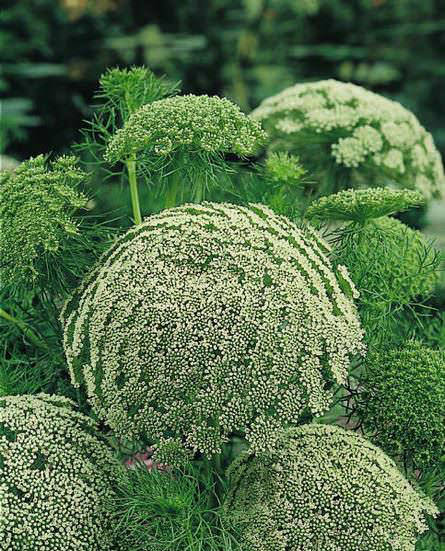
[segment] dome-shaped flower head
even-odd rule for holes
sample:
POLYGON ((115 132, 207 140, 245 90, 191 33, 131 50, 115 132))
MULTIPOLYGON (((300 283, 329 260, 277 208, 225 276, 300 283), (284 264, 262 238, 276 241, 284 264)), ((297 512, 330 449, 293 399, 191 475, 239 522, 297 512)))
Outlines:
POLYGON ((366 358, 363 371, 360 377, 361 393, 357 413, 374 442, 391 455, 404 458, 407 463, 413 462, 416 467, 428 467, 439 459, 445 450, 445 351, 431 349, 415 341, 407 341, 402 347, 382 352, 374 351, 366 358))
POLYGON ((279 439, 277 449, 271 453, 255 456, 251 451, 243 452, 229 468, 230 490, 224 509, 240 531, 242 548, 248 551, 305 551, 312 550, 335 551, 414 551, 417 535, 427 530, 426 515, 438 512, 432 501, 418 494, 404 478, 393 461, 379 449, 357 434, 339 427, 323 425, 307 425, 285 432, 279 439))
POLYGON ((0 172, 0 282, 4 285, 21 280, 35 280, 52 262, 65 243, 78 234, 77 224, 73 216, 74 212, 86 206, 88 199, 76 189, 86 176, 76 165, 76 159, 72 157, 61 157, 47 164, 45 156, 41 155, 23 162, 12 172, 0 172))
POLYGON ((398 190, 387 188, 370 188, 361 190, 344 190, 335 194, 322 197, 312 203, 306 211, 305 216, 309 219, 352 221, 362 223, 368 220, 392 214, 406 210, 413 207, 417 207, 425 203, 425 198, 420 192, 408 190, 398 190))
MULTIPOLYGON (((142 225, 122 236, 104 257, 102 263, 67 304, 63 313, 65 351, 74 385, 85 384, 89 399, 97 414, 122 437, 144 438, 172 449, 181 440, 186 448, 210 456, 218 452, 233 432, 242 432, 256 450, 272 446, 278 428, 283 424, 297 422, 303 412, 317 415, 330 406, 332 384, 345 381, 351 355, 363 351, 362 334, 354 305, 349 297, 354 291, 343 276, 338 281, 328 257, 327 247, 313 229, 299 229, 285 218, 260 205, 245 207, 223 204, 206 203, 169 209, 147 219, 142 225)), ((168 454, 157 460, 172 465, 168 454)))
POLYGON ((163 99, 144 105, 132 114, 122 129, 118 130, 108 145, 105 157, 110 162, 125 161, 140 153, 164 157, 179 151, 189 154, 214 154, 234 153, 241 156, 252 155, 264 139, 264 133, 259 124, 241 112, 237 106, 225 98, 211 97, 206 95, 198 96, 190 94, 163 99))
POLYGON ((418 190, 427 198, 444 196, 445 190, 445 177, 440 155, 434 144, 431 134, 424 129, 414 115, 398 103, 353 84, 329 80, 295 85, 263 101, 252 113, 252 118, 262 122, 269 133, 271 149, 288 150, 300 156, 304 166, 324 179, 333 179, 327 192, 334 192, 346 187, 367 186, 379 186, 390 183, 398 187, 418 190))
POLYGON ((102 551, 110 548, 112 542, 110 536, 110 519, 105 510, 106 503, 112 496, 111 486, 118 464, 113 458, 111 451, 96 431, 95 423, 89 418, 75 411, 70 401, 61 396, 35 395, 0 397, 0 548, 9 551, 102 551))

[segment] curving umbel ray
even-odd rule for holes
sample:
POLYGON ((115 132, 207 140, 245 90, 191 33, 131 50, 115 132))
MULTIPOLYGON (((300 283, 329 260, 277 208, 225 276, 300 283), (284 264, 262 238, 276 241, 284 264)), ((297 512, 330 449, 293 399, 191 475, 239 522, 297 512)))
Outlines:
POLYGON ((238 206, 227 204, 205 203, 174 208, 153 216, 121 237, 103 258, 101 263, 66 306, 62 314, 65 351, 74 385, 85 384, 89 399, 97 414, 122 437, 145 437, 163 446, 183 442, 185 448, 212 456, 233 432, 242 432, 256 450, 272 447, 277 430, 282 424, 297 422, 303 413, 320 414, 330 406, 332 384, 345 381, 351 355, 363 352, 362 333, 354 305, 349 297, 356 293, 345 268, 341 267, 336 275, 328 257, 328 247, 311 228, 301 229, 262 205, 238 206))

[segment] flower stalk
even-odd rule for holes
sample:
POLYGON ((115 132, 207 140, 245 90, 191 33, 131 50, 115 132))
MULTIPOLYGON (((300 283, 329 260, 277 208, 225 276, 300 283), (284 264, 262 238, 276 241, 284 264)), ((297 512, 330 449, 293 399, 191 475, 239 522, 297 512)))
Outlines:
POLYGON ((126 162, 128 172, 130 189, 131 200, 134 222, 136 226, 142 223, 142 218, 140 208, 140 203, 139 199, 137 179, 136 174, 136 161, 135 156, 126 162))

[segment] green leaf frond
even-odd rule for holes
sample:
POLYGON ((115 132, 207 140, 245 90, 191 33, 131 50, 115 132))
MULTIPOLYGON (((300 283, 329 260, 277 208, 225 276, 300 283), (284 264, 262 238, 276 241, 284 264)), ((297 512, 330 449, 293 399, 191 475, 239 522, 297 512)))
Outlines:
POLYGON ((155 470, 149 471, 141 467, 131 470, 122 468, 117 478, 116 495, 109 503, 107 508, 111 515, 115 533, 124 549, 133 551, 222 551, 241 551, 235 535, 223 523, 223 516, 218 505, 212 507, 208 502, 213 486, 213 477, 206 475, 193 464, 181 469, 169 469, 166 473, 155 470))
POLYGON ((333 255, 338 263, 347 267, 350 277, 360 293, 358 304, 361 320, 369 338, 392 334, 395 329, 394 322, 406 307, 417 305, 427 299, 433 292, 438 281, 442 255, 421 233, 406 226, 402 222, 390 217, 381 217, 370 221, 364 225, 353 222, 335 229, 331 234, 330 239, 333 249, 333 255))

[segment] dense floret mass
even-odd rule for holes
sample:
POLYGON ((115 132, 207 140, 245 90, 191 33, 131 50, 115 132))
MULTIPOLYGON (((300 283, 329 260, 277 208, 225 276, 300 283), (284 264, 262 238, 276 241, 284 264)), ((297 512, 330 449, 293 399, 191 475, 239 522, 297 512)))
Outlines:
POLYGON ((273 453, 256 456, 249 451, 243 453, 230 467, 231 488, 225 505, 226 511, 240 532, 242 540, 242 549, 246 551, 305 551, 312 550, 335 551, 414 551, 417 534, 427 530, 425 514, 434 514, 438 512, 430 500, 419 495, 404 478, 393 461, 379 449, 357 434, 338 427, 322 425, 306 425, 284 433, 273 453))
POLYGON ((100 551, 110 548, 109 518, 103 510, 106 501, 111 498, 111 483, 117 466, 109 449, 96 433, 94 422, 89 418, 73 410, 71 401, 61 397, 41 394, 34 396, 27 395, 0 398, 0 549, 7 551, 100 551))
POLYGON ((78 233, 78 229, 72 214, 77 210, 86 206, 87 198, 77 190, 77 186, 85 179, 86 175, 76 165, 75 157, 61 157, 47 165, 45 156, 41 155, 23 162, 12 172, 0 172, 0 283, 5 285, 20 280, 32 280, 39 274, 38 264, 50 262, 52 255, 56 254, 64 241, 78 233))
POLYGON ((156 101, 143 106, 132 114, 122 129, 118 130, 108 145, 105 157, 110 162, 124 161, 143 150, 144 154, 151 153, 157 156, 166 156, 178 150, 185 150, 189 153, 202 152, 211 154, 232 153, 242 156, 253 154, 264 140, 265 135, 259 124, 241 112, 237 106, 225 98, 202 96, 189 95, 177 96, 156 101))
POLYGON ((346 266, 352 280, 360 292, 360 305, 370 306, 376 309, 408 304, 418 297, 427 298, 432 292, 438 280, 438 270, 440 258, 437 252, 425 239, 421 232, 412 229, 396 219, 389 217, 381 217, 370 221, 365 225, 346 229, 342 235, 342 239, 337 243, 336 256, 337 261, 346 266))
MULTIPOLYGON (((445 177, 440 154, 434 144, 431 134, 424 129, 414 115, 399 104, 356 85, 331 80, 295 85, 265 100, 253 111, 252 116, 255 120, 262 121, 271 138, 271 146, 290 150, 302 156, 303 164, 312 170, 312 166, 320 166, 322 157, 327 164, 350 169, 360 168, 361 176, 365 175, 365 186, 380 186, 386 181, 401 187, 419 190, 426 198, 443 196, 445 189, 445 177)), ((347 178, 332 191, 337 191, 344 186, 354 186, 354 170, 349 170, 347 178)), ((358 179, 356 185, 363 184, 358 179)))
POLYGON ((387 188, 370 188, 362 190, 344 190, 335 194, 323 197, 313 202, 306 211, 305 215, 308 219, 337 220, 364 222, 367 220, 401 212, 410 208, 419 206, 424 204, 425 200, 422 194, 417 191, 405 190, 398 190, 387 188))
POLYGON ((415 341, 409 341, 401 348, 379 352, 375 351, 367 357, 364 370, 360 380, 362 390, 357 412, 367 431, 376 443, 391 455, 403 457, 407 463, 412 460, 415 466, 423 468, 432 465, 445 451, 445 351, 430 349, 415 341))
MULTIPOLYGON (((303 412, 322 413, 330 404, 332 383, 345 381, 351 355, 363 351, 362 334, 354 305, 348 296, 356 292, 343 269, 337 278, 329 259, 327 246, 312 228, 301 229, 261 204, 244 207, 225 204, 206 203, 169 209, 152 217, 120 238, 105 256, 101 264, 67 304, 62 314, 65 350, 74 385, 85 383, 90 401, 98 415, 123 437, 144 437, 173 449, 181 440, 187 449, 210 455, 217 453, 232 432, 243 432, 255 450, 272 447, 279 425, 298 421, 303 412)), ((172 457, 162 455, 162 462, 171 463, 172 457)))

